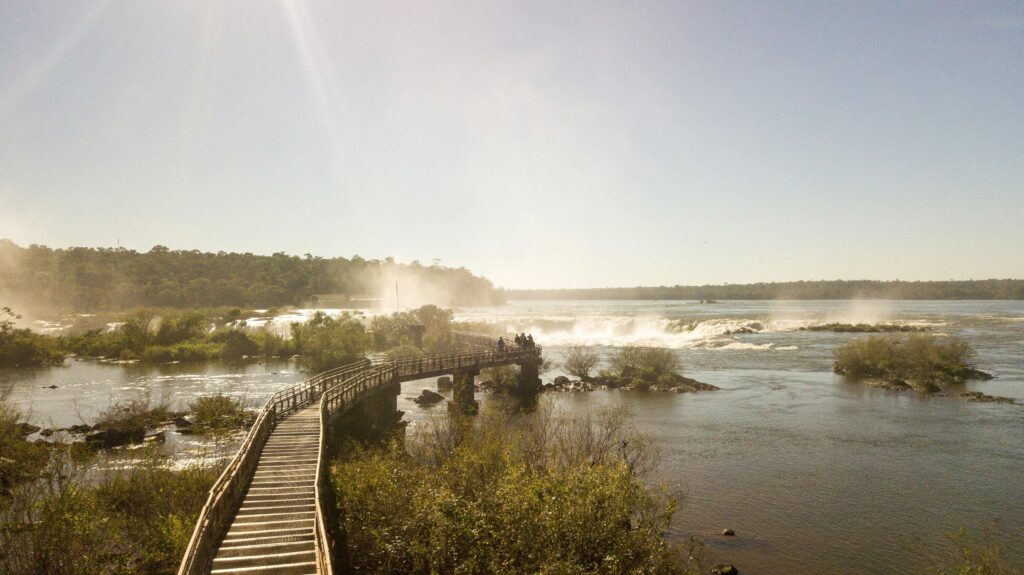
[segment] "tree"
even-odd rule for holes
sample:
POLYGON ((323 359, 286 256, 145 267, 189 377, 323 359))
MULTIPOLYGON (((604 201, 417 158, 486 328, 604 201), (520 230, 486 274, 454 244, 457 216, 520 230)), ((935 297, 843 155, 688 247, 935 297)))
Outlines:
POLYGON ((588 347, 584 346, 571 346, 565 354, 564 366, 567 372, 571 375, 585 381, 590 379, 590 372, 600 364, 600 356, 588 347))

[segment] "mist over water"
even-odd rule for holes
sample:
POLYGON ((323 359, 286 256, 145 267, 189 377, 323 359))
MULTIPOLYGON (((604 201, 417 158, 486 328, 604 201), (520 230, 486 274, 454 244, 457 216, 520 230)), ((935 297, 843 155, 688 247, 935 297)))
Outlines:
POLYGON ((456 320, 485 322, 509 331, 529 332, 550 345, 598 345, 609 346, 642 345, 679 349, 698 348, 731 350, 748 349, 795 350, 794 346, 784 344, 786 337, 772 337, 830 323, 894 323, 919 327, 940 327, 945 321, 930 314, 895 310, 891 302, 866 300, 837 302, 729 302, 725 303, 609 301, 566 302, 520 301, 498 308, 478 308, 457 313, 456 320))

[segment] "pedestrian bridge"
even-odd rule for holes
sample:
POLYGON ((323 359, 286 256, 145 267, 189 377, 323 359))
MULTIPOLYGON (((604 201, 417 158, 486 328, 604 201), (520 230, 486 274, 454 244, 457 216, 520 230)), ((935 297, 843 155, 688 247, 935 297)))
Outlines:
POLYGON ((454 339, 459 351, 419 355, 392 360, 364 360, 323 373, 274 394, 263 408, 238 451, 210 490, 177 575, 217 574, 332 575, 334 556, 327 517, 331 512, 320 492, 329 495, 326 454, 330 427, 355 409, 397 421, 397 399, 401 382, 449 374, 454 376, 453 399, 449 404, 450 411, 474 413, 473 378, 484 368, 514 364, 521 366, 520 388, 526 393, 535 393, 540 387, 538 368, 541 356, 540 347, 520 347, 508 341, 505 351, 498 351, 495 337, 456 332, 454 339))

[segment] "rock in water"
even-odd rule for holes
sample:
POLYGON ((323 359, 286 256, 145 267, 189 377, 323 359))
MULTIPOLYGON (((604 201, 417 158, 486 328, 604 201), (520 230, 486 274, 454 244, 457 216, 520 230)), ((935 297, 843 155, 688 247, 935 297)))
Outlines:
POLYGON ((729 564, 717 564, 712 567, 710 571, 712 575, 737 575, 738 573, 737 569, 733 565, 729 564))
POLYGON ((420 405, 430 405, 444 400, 444 396, 429 389, 423 389, 420 395, 413 400, 416 403, 420 405))
POLYGON ((571 383, 568 377, 564 376, 555 377, 553 382, 555 386, 566 386, 571 383))
POLYGON ((91 445, 102 448, 109 448, 136 443, 141 443, 145 437, 145 429, 124 430, 114 429, 96 431, 86 436, 85 441, 91 445))
POLYGON ((158 444, 163 444, 166 440, 166 436, 164 431, 160 431, 153 434, 145 436, 144 442, 154 442, 158 444))
POLYGON ((42 428, 38 426, 23 422, 19 422, 17 425, 19 434, 23 437, 25 437, 41 430, 42 428))
POLYGON ((722 535, 725 536, 735 536, 735 534, 734 530, 730 528, 727 528, 722 531, 722 535))
POLYGON ((438 391, 447 391, 453 389, 453 382, 451 376, 443 376, 438 378, 437 383, 437 387, 438 391))

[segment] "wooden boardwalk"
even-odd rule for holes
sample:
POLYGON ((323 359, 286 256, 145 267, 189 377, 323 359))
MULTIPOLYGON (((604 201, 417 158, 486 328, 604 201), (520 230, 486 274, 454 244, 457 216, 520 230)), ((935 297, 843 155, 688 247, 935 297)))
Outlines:
POLYGON ((316 514, 315 490, 320 441, 320 405, 313 404, 288 417, 274 429, 262 451, 252 480, 239 509, 215 555, 212 574, 231 573, 316 575, 317 571, 314 522, 316 514))
POLYGON ((445 374, 467 373, 470 385, 473 373, 483 368, 512 364, 533 365, 533 378, 541 355, 541 348, 510 345, 503 351, 497 351, 494 338, 469 334, 455 334, 461 351, 412 356, 390 361, 361 361, 317 375, 304 382, 276 393, 264 406, 240 448, 213 487, 200 516, 177 575, 223 574, 290 575, 332 575, 331 542, 325 525, 323 503, 319 495, 321 487, 327 488, 324 470, 325 430, 328 419, 344 416, 349 409, 390 385, 445 374))

